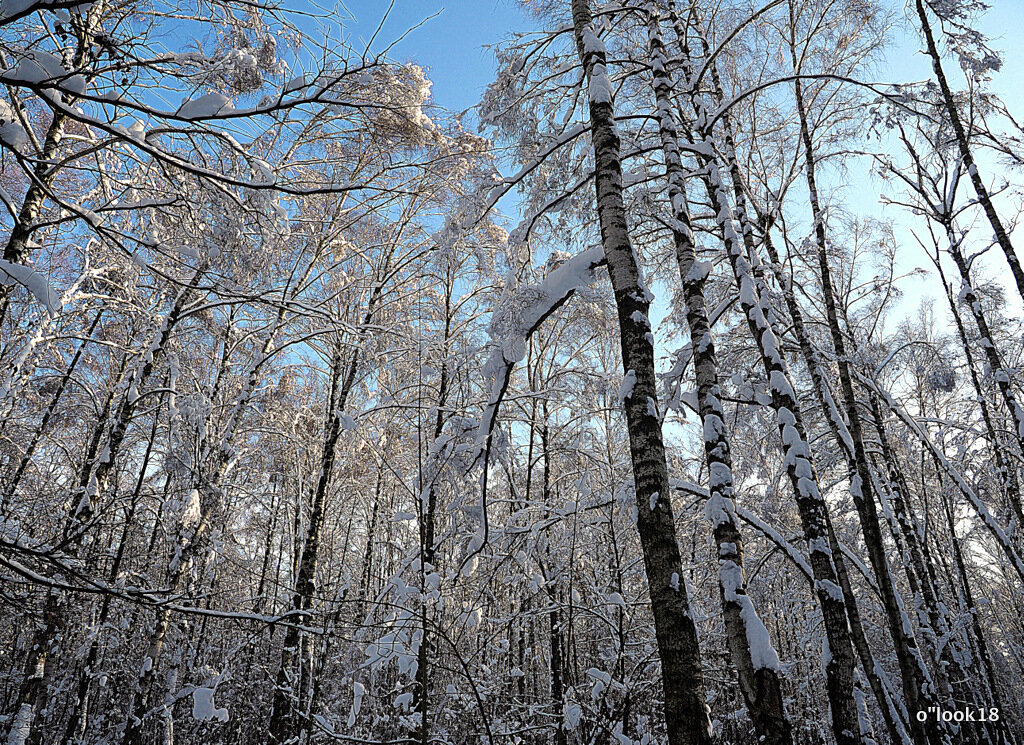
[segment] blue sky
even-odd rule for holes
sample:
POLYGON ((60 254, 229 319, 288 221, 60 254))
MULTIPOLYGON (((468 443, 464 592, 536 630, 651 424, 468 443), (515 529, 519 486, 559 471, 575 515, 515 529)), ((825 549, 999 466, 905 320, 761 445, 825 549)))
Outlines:
MULTIPOLYGON (((427 68, 435 103, 456 113, 475 106, 496 71, 492 52, 485 47, 499 43, 516 31, 532 30, 536 24, 519 10, 517 0, 397 0, 373 47, 377 50, 409 32, 390 52, 393 59, 415 62, 427 68)), ((992 0, 992 7, 979 18, 979 29, 990 38, 992 47, 1003 52, 1004 68, 995 75, 991 89, 1000 95, 1019 120, 1024 120, 1024 56, 1016 52, 1024 46, 1024 0, 992 0)), ((900 230, 901 216, 897 210, 885 209, 878 203, 878 192, 893 188, 869 176, 866 162, 852 163, 846 174, 826 174, 826 189, 859 215, 896 219, 901 240, 900 263, 903 269, 930 265, 906 232, 900 230)), ((927 58, 920 51, 922 43, 915 32, 903 33, 898 28, 883 63, 875 72, 880 83, 886 80, 905 82, 929 78, 932 74, 927 58)), ((371 37, 390 4, 384 0, 346 0, 345 6, 354 20, 345 23, 346 34, 354 44, 371 37)), ((920 299, 938 289, 929 283, 916 283, 908 289, 905 305, 915 305, 920 299)), ((955 60, 946 60, 946 72, 957 88, 963 83, 955 60)), ((904 9, 901 0, 887 3, 899 21, 904 9)), ((504 200, 500 206, 505 212, 516 210, 515 200, 504 200)), ((1001 267, 998 257, 991 261, 990 271, 997 273, 1001 267)), ((990 160, 986 165, 997 173, 998 165, 990 160)))
MULTIPOLYGON (((375 46, 379 47, 392 41, 426 19, 431 18, 413 31, 395 47, 393 54, 398 60, 416 62, 429 69, 435 101, 446 108, 459 112, 476 104, 494 73, 493 55, 483 47, 500 42, 513 32, 530 29, 534 23, 519 10, 517 0, 397 0, 375 46)), ((981 16, 980 29, 992 38, 992 46, 1004 52, 1004 70, 997 76, 994 87, 1010 104, 1011 110, 1024 108, 1024 57, 1016 52, 1024 43, 1024 0, 992 0, 992 7, 981 16)), ((895 46, 889 50, 887 69, 893 79, 922 79, 931 73, 926 60, 919 52, 917 38, 898 38, 895 46)), ((345 25, 353 40, 370 38, 389 6, 384 0, 347 0, 344 4, 355 20, 345 25)), ((898 13, 900 3, 890 3, 898 13)))
MULTIPOLYGON (((438 15, 414 30, 393 49, 392 56, 402 61, 413 61, 427 68, 433 84, 434 102, 452 111, 461 111, 476 105, 495 72, 493 54, 483 47, 500 42, 513 32, 529 29, 529 22, 519 10, 514 0, 397 0, 376 43, 377 48, 394 40, 425 19, 438 15)), ((345 5, 357 21, 347 27, 354 40, 371 36, 389 6, 381 0, 348 0, 345 5)))

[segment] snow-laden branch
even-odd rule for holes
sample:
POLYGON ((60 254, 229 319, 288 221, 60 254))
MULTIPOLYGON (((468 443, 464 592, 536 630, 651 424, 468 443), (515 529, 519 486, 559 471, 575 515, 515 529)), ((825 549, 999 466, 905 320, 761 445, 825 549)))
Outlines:
POLYGON ((539 283, 520 289, 495 312, 490 328, 493 350, 482 370, 490 382, 488 399, 481 416, 477 438, 477 460, 492 435, 500 406, 509 384, 513 368, 526 355, 526 343, 534 331, 578 290, 592 284, 596 277, 595 270, 606 262, 603 248, 599 245, 580 252, 553 270, 539 283))
POLYGON ((46 277, 30 266, 14 263, 0 258, 0 284, 10 287, 17 284, 25 287, 46 309, 52 317, 59 312, 61 305, 60 298, 50 285, 46 277))
MULTIPOLYGON (((106 595, 125 601, 149 607, 163 608, 173 612, 217 618, 271 624, 291 625, 290 618, 302 614, 294 610, 277 615, 267 615, 230 611, 220 611, 196 605, 185 605, 175 602, 179 596, 168 596, 165 590, 154 588, 124 587, 84 574, 74 566, 75 562, 52 555, 44 548, 34 548, 0 538, 0 565, 33 585, 58 590, 90 594, 106 595), (22 562, 4 555, 8 552, 15 552, 43 559, 54 566, 59 572, 68 576, 75 581, 66 581, 41 574, 22 562)), ((320 634, 324 631, 317 627, 301 626, 306 633, 320 634)))
POLYGON ((879 387, 874 381, 855 371, 855 375, 862 384, 879 395, 888 409, 894 413, 919 440, 930 453, 971 505, 1002 549, 1020 578, 1024 583, 1024 562, 1004 530, 975 491, 967 482, 956 467, 949 462, 942 450, 935 445, 913 417, 886 391, 879 387))

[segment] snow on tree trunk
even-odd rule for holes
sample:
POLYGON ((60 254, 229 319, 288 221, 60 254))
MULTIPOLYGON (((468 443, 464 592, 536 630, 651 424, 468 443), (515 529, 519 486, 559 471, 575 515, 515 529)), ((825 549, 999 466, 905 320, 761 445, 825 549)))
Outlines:
MULTIPOLYGON (((1024 409, 1012 387, 1010 373, 1007 369, 994 338, 980 300, 972 285, 969 266, 961 248, 961 241, 955 235, 951 217, 943 222, 948 242, 948 253, 953 259, 961 278, 962 286, 959 297, 970 310, 980 334, 980 343, 991 374, 1013 423, 1013 433, 1019 454, 1024 458, 1024 409)), ((1019 525, 1024 529, 1024 511, 1019 494, 1016 489, 1008 488, 1007 494, 1019 525)))
MULTIPOLYGON (((825 621, 828 654, 824 661, 832 716, 832 727, 838 742, 851 744, 862 741, 853 689, 853 649, 847 625, 846 601, 839 585, 828 537, 827 508, 820 491, 791 376, 770 320, 771 313, 765 296, 758 294, 750 265, 744 255, 744 248, 733 224, 733 216, 714 154, 711 132, 698 128, 693 149, 703 170, 705 186, 739 290, 739 299, 752 336, 757 345, 770 389, 771 403, 781 438, 786 469, 796 500, 815 578, 815 588, 825 621)), ((688 48, 684 43, 681 56, 682 70, 698 122, 710 122, 709 108, 703 96, 693 89, 693 69, 688 48)))
MULTIPOLYGON (((846 417, 853 445, 855 472, 851 480, 850 493, 858 512, 872 569, 880 591, 888 625, 900 667, 907 708, 910 712, 922 711, 937 704, 935 686, 922 658, 896 588, 886 554, 872 486, 872 472, 865 448, 862 424, 854 389, 843 333, 839 325, 835 296, 827 254, 825 218, 820 206, 816 182, 814 146, 807 120, 801 79, 798 75, 793 82, 802 143, 804 147, 805 172, 814 227, 819 273, 829 330, 836 356, 846 417)), ((937 717, 921 722, 914 718, 908 723, 915 738, 937 745, 948 743, 950 735, 945 724, 937 717)), ((799 70, 795 47, 790 47, 793 69, 799 70)), ((794 7, 790 3, 791 26, 795 26, 792 17, 794 7)))
POLYGON ((697 387, 698 411, 703 430, 704 451, 709 473, 709 497, 706 503, 706 515, 711 523, 718 553, 720 590, 731 658, 738 674, 743 697, 757 732, 764 743, 787 743, 792 741, 791 727, 785 715, 779 677, 779 661, 766 628, 757 614, 746 587, 742 539, 737 523, 734 501, 735 495, 729 437, 719 384, 717 356, 703 288, 710 266, 697 260, 685 188, 685 178, 672 106, 672 85, 667 72, 668 61, 661 35, 659 14, 656 6, 648 4, 648 36, 659 127, 668 185, 668 196, 675 220, 673 238, 684 293, 697 387))
POLYGON ((926 44, 926 48, 942 97, 959 152, 986 217, 992 228, 995 241, 1000 247, 1005 257, 1021 299, 1024 299, 1024 272, 1009 235, 995 207, 988 189, 982 179, 975 161, 967 132, 961 119, 959 110, 944 72, 940 55, 926 10, 924 0, 914 0, 914 5, 926 44))
POLYGON ((704 683, 697 637, 684 585, 671 578, 681 576, 682 569, 671 504, 665 450, 658 416, 653 343, 649 318, 650 294, 643 282, 630 239, 623 200, 619 137, 614 118, 614 102, 604 46, 594 30, 589 0, 572 0, 573 27, 579 55, 586 75, 595 166, 595 186, 602 241, 617 305, 623 369, 635 371, 636 381, 631 395, 624 403, 628 428, 637 506, 637 520, 655 625, 655 632, 662 669, 665 715, 670 745, 710 743, 710 728, 704 700, 704 683))

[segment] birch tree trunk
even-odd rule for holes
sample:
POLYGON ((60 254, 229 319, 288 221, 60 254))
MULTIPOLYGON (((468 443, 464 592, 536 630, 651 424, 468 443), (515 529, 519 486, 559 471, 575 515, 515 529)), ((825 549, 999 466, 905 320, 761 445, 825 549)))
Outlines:
MULTIPOLYGON (((825 666, 833 729, 839 743, 860 743, 862 738, 854 694, 853 649, 848 629, 844 594, 839 586, 828 540, 827 509, 821 494, 790 373, 770 320, 771 312, 763 294, 758 293, 750 264, 744 256, 744 247, 734 227, 732 212, 713 152, 713 132, 700 131, 693 147, 703 171, 705 184, 730 263, 740 291, 740 301, 770 385, 772 405, 782 442, 787 474, 793 488, 805 536, 808 542, 817 596, 822 609, 830 654, 825 666)), ((682 51, 681 64, 698 121, 710 123, 709 108, 701 95, 693 90, 694 76, 684 29, 677 16, 675 27, 682 51)))
POLYGON ((354 379, 357 362, 356 352, 346 367, 339 340, 332 366, 332 385, 329 399, 327 425, 321 458, 320 470, 314 492, 305 541, 300 555, 291 610, 300 612, 286 630, 268 727, 271 743, 284 743, 293 738, 302 727, 300 691, 307 661, 302 658, 302 635, 298 626, 308 622, 315 586, 316 572, 319 555, 319 544, 324 518, 325 503, 335 461, 337 444, 342 431, 342 418, 349 388, 354 379), (295 671, 295 661, 298 657, 299 669, 295 671))
POLYGON ((719 564, 719 587, 731 660, 737 671, 741 693, 761 742, 781 744, 792 742, 791 727, 785 715, 779 677, 779 661, 768 634, 747 592, 742 541, 734 508, 734 487, 729 437, 718 378, 718 365, 703 287, 709 267, 697 260, 685 189, 685 179, 671 102, 672 86, 667 71, 668 61, 660 30, 660 19, 656 5, 650 2, 647 9, 649 32, 648 36, 659 127, 668 184, 668 194, 675 220, 673 238, 684 293, 697 387, 698 410, 703 429, 704 450, 709 473, 709 495, 706 512, 713 529, 719 564))
MULTIPOLYGON (((846 461, 849 473, 855 473, 855 463, 849 431, 835 401, 818 352, 811 342, 789 278, 783 275, 781 260, 770 234, 771 220, 765 215, 759 215, 763 231, 763 241, 771 267, 782 292, 803 359, 811 375, 815 398, 823 411, 834 441, 838 444, 846 461)), ((905 720, 900 710, 894 704, 883 682, 867 637, 844 557, 826 506, 826 512, 828 539, 837 578, 843 594, 851 639, 861 664, 861 668, 877 702, 892 743, 909 743, 905 720)))
POLYGON ((665 450, 658 416, 653 343, 649 318, 650 295, 643 282, 628 230, 623 200, 620 142, 614 118, 614 101, 604 45, 594 32, 589 0, 571 0, 573 26, 579 55, 587 78, 592 142, 595 161, 595 186, 602 241, 616 301, 624 372, 635 377, 632 393, 624 400, 637 504, 638 525, 655 626, 655 633, 662 670, 665 717, 670 745, 703 745, 711 742, 710 724, 704 701, 704 681, 695 625, 689 611, 671 503, 665 450))
MULTIPOLYGON (((961 118, 943 68, 941 58, 923 0, 914 0, 914 4, 925 40, 927 53, 930 59, 961 158, 968 171, 970 179, 986 217, 992 228, 994 237, 1003 252, 1021 298, 1024 299, 1024 271, 1016 254, 1008 233, 995 207, 990 194, 981 177, 971 149, 969 137, 961 118)), ((1024 436, 1024 432, 1020 432, 1020 436, 1024 436)))
MULTIPOLYGON (((171 307, 163 318, 160 330, 154 337, 139 366, 124 387, 118 384, 111 389, 93 436, 73 496, 65 533, 72 555, 77 549, 84 534, 74 532, 89 522, 103 494, 133 416, 141 391, 166 347, 172 331, 179 320, 192 291, 196 288, 204 272, 202 268, 195 271, 190 284, 180 289, 171 307), (109 413, 118 392, 122 397, 109 433, 105 428, 109 413), (105 438, 107 442, 101 453, 98 444, 105 438)), ((36 709, 43 684, 49 652, 60 627, 66 622, 60 599, 55 592, 49 591, 43 618, 27 660, 25 681, 19 693, 16 717, 9 732, 9 745, 22 745, 34 737, 33 728, 36 722, 36 709)), ((128 361, 124 356, 122 365, 128 361)))
POLYGON ((382 293, 382 283, 376 281, 348 365, 344 365, 340 344, 332 366, 332 388, 329 400, 327 429, 320 461, 321 465, 312 499, 310 515, 305 538, 299 558, 291 609, 296 615, 286 631, 268 727, 271 743, 284 743, 307 727, 306 718, 300 715, 301 700, 297 698, 310 674, 312 663, 300 626, 308 623, 312 606, 327 498, 333 474, 348 396, 355 382, 360 360, 359 341, 364 337, 382 293), (299 664, 298 678, 292 669, 297 655, 299 664))
MULTIPOLYGON (((858 512, 870 562, 880 594, 900 668, 912 736, 917 740, 938 745, 949 742, 949 733, 937 717, 929 717, 921 724, 914 714, 937 704, 934 685, 920 655, 915 638, 906 620, 887 559, 872 486, 872 474, 865 447, 861 419, 853 385, 843 332, 840 328, 826 247, 825 219, 819 203, 816 179, 814 148, 806 113, 801 78, 797 75, 794 81, 794 91, 805 160, 805 172, 813 220, 819 272, 828 325, 837 360, 845 413, 852 441, 856 473, 851 480, 850 493, 858 512)), ((790 45, 793 68, 800 73, 795 47, 790 45)), ((792 6, 790 2, 791 27, 795 27, 792 6)))
MULTIPOLYGON (((102 602, 100 612, 96 622, 95 636, 90 643, 86 658, 79 676, 75 701, 64 732, 64 745, 72 745, 83 741, 88 726, 90 710, 92 702, 92 679, 97 673, 96 666, 99 659, 101 635, 104 631, 111 610, 112 600, 111 595, 104 595, 102 602)), ((129 532, 138 505, 150 460, 156 440, 157 431, 160 419, 159 408, 153 417, 153 424, 130 505, 124 520, 124 525, 117 551, 108 576, 108 581, 113 585, 119 576, 128 541, 129 532)))
MULTIPOLYGON (((962 282, 961 297, 970 310, 980 335, 980 344, 993 378, 1012 421, 1018 452, 1024 458, 1024 409, 1013 390, 1009 373, 993 338, 989 324, 979 298, 972 285, 969 266, 961 248, 961 240, 956 237, 951 216, 943 220, 943 226, 948 242, 948 252, 956 266, 962 282)), ((1024 530, 1024 507, 1021 502, 1019 492, 1013 487, 1009 475, 1005 483, 1007 487, 1007 496, 1020 529, 1024 530)))
POLYGON ((974 356, 956 300, 943 275, 941 265, 937 265, 941 279, 946 288, 945 295, 956 326, 959 339, 964 352, 970 379, 977 398, 989 443, 989 448, 1010 509, 1017 521, 1017 535, 1021 536, 1024 529, 1024 513, 1021 500, 1017 470, 1014 464, 1008 461, 1006 452, 996 429, 993 415, 977 372, 974 356))
MULTIPOLYGON (((426 573, 431 572, 438 573, 436 537, 437 489, 436 482, 440 463, 431 461, 425 484, 421 465, 420 472, 420 497, 418 501, 418 521, 420 536, 420 575, 422 598, 426 597, 426 573)), ((424 599, 420 608, 421 634, 417 658, 415 707, 420 719, 417 735, 421 745, 430 745, 429 702, 430 664, 432 660, 433 643, 430 610, 424 599)), ((445 278, 444 311, 444 324, 438 393, 432 432, 430 453, 434 453, 434 446, 442 434, 446 420, 445 408, 448 404, 450 377, 449 345, 452 331, 453 313, 452 302, 454 290, 454 278, 449 272, 445 278)))
MULTIPOLYGON (((54 109, 28 187, 4 248, 2 258, 13 263, 25 263, 29 256, 31 238, 37 227, 34 223, 40 215, 49 189, 63 168, 54 162, 58 149, 64 139, 68 116, 58 109, 54 109)), ((93 37, 100 19, 106 8, 106 2, 95 2, 84 15, 76 15, 72 24, 76 41, 75 50, 71 60, 72 69, 79 70, 87 59, 94 41, 93 37)), ((0 326, 5 319, 9 302, 9 287, 0 284, 0 326)), ((63 103, 73 105, 75 100, 74 96, 68 96, 63 103)))

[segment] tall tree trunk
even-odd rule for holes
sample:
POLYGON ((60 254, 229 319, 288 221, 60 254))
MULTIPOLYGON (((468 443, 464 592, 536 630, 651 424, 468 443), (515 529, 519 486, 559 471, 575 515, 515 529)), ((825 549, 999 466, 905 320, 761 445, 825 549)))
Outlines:
MULTIPOLYGON (((2 259, 14 263, 25 263, 28 259, 32 235, 38 227, 34 224, 41 212, 48 191, 63 167, 55 162, 58 149, 64 138, 68 117, 64 112, 54 109, 28 186, 4 249, 2 259)), ((74 14, 71 24, 76 40, 75 51, 71 60, 71 70, 80 70, 88 58, 94 43, 94 36, 101 17, 106 8, 106 2, 95 2, 84 15, 74 14)), ((0 326, 4 323, 9 303, 9 287, 0 284, 0 326)), ((61 92, 64 106, 73 106, 77 98, 66 92, 61 92)))
POLYGON ((628 231, 623 197, 620 142, 614 119, 614 101, 604 45, 594 32, 589 0, 571 0, 574 34, 588 84, 591 133, 595 162, 595 186, 602 241, 617 306, 624 374, 636 378, 630 395, 624 399, 637 504, 637 520, 654 619, 656 640, 662 668, 665 716, 670 745, 708 744, 711 740, 710 725, 704 699, 704 680, 696 632, 685 589, 671 503, 665 450, 658 416, 653 343, 649 318, 650 295, 643 282, 628 231))
MULTIPOLYGON (((556 719, 555 732, 553 740, 554 745, 567 745, 568 739, 564 716, 566 677, 565 673, 566 663, 565 647, 563 640, 559 596, 554 579, 542 564, 544 587, 550 606, 547 614, 548 622, 550 657, 550 697, 555 709, 556 719)), ((548 401, 544 399, 542 406, 542 421, 540 432, 542 467, 542 502, 546 514, 553 502, 551 487, 551 458, 548 401)))
MULTIPOLYGON (((847 624, 846 600, 840 587, 829 541, 827 508, 821 494, 792 379, 771 320, 773 314, 765 294, 758 292, 753 272, 733 223, 733 215, 721 176, 713 155, 713 132, 701 130, 693 146, 703 170, 705 184, 732 269, 740 290, 740 302, 753 338, 758 347, 766 376, 770 380, 771 402, 781 437, 788 476, 793 489, 805 536, 808 542, 816 592, 822 611, 830 654, 825 667, 833 730, 839 743, 858 743, 862 741, 854 691, 854 662, 853 647, 847 624)), ((676 15, 674 24, 682 51, 680 61, 698 121, 711 122, 710 109, 701 95, 693 89, 694 75, 685 29, 676 15)), ((750 230, 750 254, 756 258, 750 230)), ((710 47, 703 39, 705 49, 710 47)))
MULTIPOLYGON (((796 300, 791 279, 783 274, 781 259, 771 238, 771 219, 766 215, 758 215, 763 231, 763 242, 772 268, 782 292, 802 356, 811 375, 813 391, 817 402, 821 407, 833 438, 842 452, 851 476, 855 473, 855 463, 849 431, 835 401, 818 351, 812 344, 805 325, 802 312, 796 300)), ((844 557, 826 504, 825 516, 827 523, 828 539, 837 578, 843 594, 851 638, 863 671, 877 703, 888 733, 893 744, 909 742, 904 718, 885 687, 867 637, 844 557)))
MULTIPOLYGON (((729 438, 719 384, 717 356, 703 288, 709 267, 697 260, 685 189, 685 176, 679 150, 678 135, 672 111, 672 85, 667 73, 668 60, 661 34, 657 6, 652 2, 648 5, 649 43, 658 120, 668 183, 668 194, 675 220, 673 234, 677 260, 683 287, 697 386, 698 411, 702 425, 705 456, 709 472, 709 498, 705 509, 713 529, 719 561, 719 587, 731 660, 737 671, 741 693, 761 742, 779 744, 792 742, 791 727, 785 715, 779 677, 779 661, 768 634, 747 592, 742 541, 734 508, 734 486, 729 438)), ((839 612, 845 628, 845 620, 841 607, 839 612)), ((853 705, 852 691, 848 702, 853 705)))
MULTIPOLYGON (((962 282, 961 297, 970 310, 980 334, 980 344, 993 378, 1012 421, 1016 444, 1020 455, 1024 458, 1024 409, 1012 387, 1010 376, 992 336, 992 332, 980 300, 972 286, 969 267, 961 248, 961 239, 956 237, 953 222, 951 216, 944 216, 943 226, 948 243, 948 251, 956 266, 962 282)), ((1016 488, 1007 488, 1007 496, 1020 530, 1024 530, 1024 512, 1019 493, 1016 488)), ((1008 478, 1005 486, 1011 486, 1008 478)))
MULTIPOLYGON (((171 610, 165 607, 159 611, 147 639, 146 653, 130 707, 130 711, 122 737, 122 745, 140 745, 146 716, 149 712, 159 664, 171 625, 171 610)), ((181 589, 189 567, 210 528, 211 512, 207 496, 194 489, 186 499, 188 504, 179 525, 176 549, 168 567, 167 590, 172 597, 181 589)))
POLYGON ((1015 517, 1018 525, 1017 536, 1024 535, 1024 514, 1021 510, 1021 500, 1017 470, 1014 464, 1007 460, 1007 456, 996 428, 994 418, 977 370, 973 352, 971 348, 962 317, 951 289, 947 283, 940 264, 936 264, 944 286, 947 300, 965 356, 966 364, 971 382, 977 398, 989 444, 989 448, 1010 510, 1015 517))
POLYGON ((305 538, 299 559, 291 608, 296 614, 285 635, 268 727, 271 743, 283 743, 305 730, 308 721, 301 714, 302 701, 297 696, 308 682, 312 669, 312 661, 309 657, 310 647, 304 641, 300 627, 310 620, 327 498, 333 474, 348 396, 355 382, 360 362, 360 346, 382 295, 383 283, 375 282, 348 364, 344 366, 340 339, 332 368, 332 389, 329 398, 325 438, 320 460, 320 469, 311 502, 311 509, 305 538), (293 668, 297 655, 299 666, 297 680, 293 668))
MULTIPOLYGON (((828 325, 837 360, 844 407, 853 447, 856 472, 851 481, 850 492, 859 516, 869 559, 880 594, 901 673, 906 706, 911 715, 909 724, 914 740, 941 745, 949 742, 949 732, 937 717, 928 717, 925 722, 919 722, 914 714, 937 704, 934 687, 906 618, 888 563, 872 487, 872 475, 864 443, 863 430, 843 334, 839 324, 836 302, 827 253, 825 218, 819 204, 816 178, 814 149, 804 103, 802 82, 798 74, 793 83, 805 160, 805 171, 814 226, 819 272, 828 325)), ((799 74, 799 64, 796 57, 795 46, 791 45, 792 64, 799 74)), ((794 6, 790 3, 791 26, 796 27, 792 17, 794 6)))
MULTIPOLYGON (((83 537, 81 531, 94 513, 104 492, 132 418, 142 389, 167 346, 171 333, 180 318, 188 299, 206 270, 201 268, 195 271, 189 284, 180 289, 147 353, 123 391, 120 382, 112 388, 96 428, 74 492, 65 532, 70 554, 76 553, 83 537), (120 405, 108 434, 105 424, 117 392, 122 394, 120 405), (100 453, 98 445, 105 436, 107 444, 100 453)), ((42 621, 26 665, 25 681, 19 693, 16 717, 9 732, 10 745, 22 745, 33 738, 33 727, 36 722, 36 710, 43 684, 49 652, 60 627, 66 623, 62 600, 52 589, 48 594, 42 621)), ((123 365, 128 360, 126 355, 121 361, 123 365)))
MULTIPOLYGON (((421 465, 420 476, 420 497, 418 501, 418 521, 420 532, 420 576, 422 596, 426 597, 426 573, 438 573, 436 553, 436 520, 437 498, 436 481, 441 464, 436 458, 429 458, 425 484, 421 465)), ((417 658, 415 707, 419 717, 417 736, 422 745, 430 745, 429 700, 430 664, 434 653, 429 604, 424 600, 420 608, 421 634, 417 658)), ((444 413, 447 403, 450 380, 448 348, 452 327, 452 305, 453 284, 449 281, 445 286, 445 320, 442 338, 442 349, 438 395, 432 433, 430 452, 434 454, 434 447, 442 434, 446 419, 444 413)))
MULTIPOLYGON (((969 136, 965 128, 942 66, 941 58, 923 0, 913 0, 926 44, 926 51, 929 56, 962 161, 967 168, 970 179, 986 217, 992 228, 995 239, 1005 256, 1021 298, 1024 299, 1024 271, 1016 254, 1008 233, 996 209, 989 192, 982 179, 972 153, 969 136)), ((1024 432, 1019 432, 1020 436, 1024 436, 1024 432)))
MULTIPOLYGON (((262 368, 273 354, 276 337, 281 328, 285 313, 283 306, 279 311, 258 356, 249 369, 245 384, 237 397, 224 425, 223 432, 215 446, 204 434, 199 447, 198 473, 192 490, 187 498, 194 503, 191 514, 184 514, 179 526, 175 550, 168 568, 168 586, 173 594, 179 590, 186 569, 203 543, 210 524, 214 500, 219 498, 220 484, 232 459, 233 447, 243 413, 257 388, 262 368)), ((160 610, 147 639, 147 652, 130 707, 130 713, 122 738, 123 745, 137 745, 142 733, 143 720, 149 709, 156 672, 170 626, 171 612, 167 607, 160 610)), ((225 337, 221 364, 213 394, 215 395, 226 372, 228 363, 228 332, 225 337)))
MULTIPOLYGON (((108 594, 103 597, 99 615, 96 621, 96 631, 89 647, 83 667, 79 674, 75 701, 65 728, 64 741, 66 745, 83 742, 88 723, 92 698, 92 679, 96 672, 95 668, 99 658, 101 636, 108 620, 112 603, 112 596, 108 594)), ((112 585, 116 583, 124 558, 128 542, 128 537, 139 501, 155 443, 160 418, 158 408, 153 417, 153 424, 147 444, 130 504, 124 518, 120 541, 108 577, 108 582, 112 585)))
POLYGON ((286 631, 268 728, 271 743, 284 743, 294 737, 302 726, 300 689, 307 664, 303 657, 302 641, 299 626, 307 624, 312 605, 319 554, 319 546, 325 514, 326 500, 335 461, 337 445, 343 430, 342 424, 348 389, 354 379, 358 352, 354 353, 349 365, 345 365, 340 340, 332 365, 332 384, 327 411, 327 422, 318 479, 312 499, 305 540, 300 555, 291 609, 298 612, 286 631), (296 658, 299 670, 295 670, 296 658))

